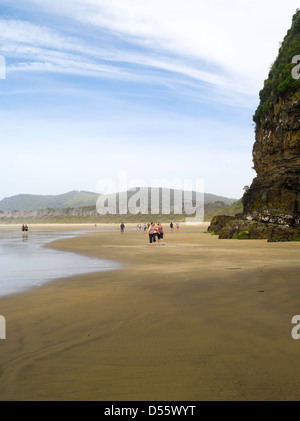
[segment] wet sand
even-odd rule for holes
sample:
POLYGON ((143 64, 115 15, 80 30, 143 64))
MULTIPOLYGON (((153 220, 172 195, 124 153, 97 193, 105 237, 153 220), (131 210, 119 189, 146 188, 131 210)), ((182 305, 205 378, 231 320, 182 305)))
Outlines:
POLYGON ((268 243, 264 240, 222 240, 205 232, 207 226, 185 226, 181 225, 179 232, 170 232, 166 224, 165 246, 149 246, 145 232, 135 231, 104 233, 97 229, 88 235, 54 242, 51 247, 94 257, 115 260, 124 264, 122 269, 61 279, 23 293, 0 298, 0 314, 5 316, 7 324, 6 340, 0 340, 0 400, 129 400, 186 400, 299 400, 300 342, 291 338, 292 316, 300 313, 300 242, 286 243, 268 243))

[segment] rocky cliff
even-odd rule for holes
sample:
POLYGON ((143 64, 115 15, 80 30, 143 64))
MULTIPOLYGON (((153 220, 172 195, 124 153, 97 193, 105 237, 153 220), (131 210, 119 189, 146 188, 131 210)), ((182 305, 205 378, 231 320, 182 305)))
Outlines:
POLYGON ((300 80, 295 72, 295 56, 300 55, 300 10, 297 10, 292 21, 292 25, 282 43, 278 55, 260 92, 260 103, 253 118, 256 124, 255 133, 255 142, 253 148, 253 156, 254 168, 257 174, 250 187, 246 190, 242 200, 243 204, 243 213, 230 218, 216 216, 212 221, 208 230, 219 234, 220 238, 267 238, 271 241, 300 239, 300 80))

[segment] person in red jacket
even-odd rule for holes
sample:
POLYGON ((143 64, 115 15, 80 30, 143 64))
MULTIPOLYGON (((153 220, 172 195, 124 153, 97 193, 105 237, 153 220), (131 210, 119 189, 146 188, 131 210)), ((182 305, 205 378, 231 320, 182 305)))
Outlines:
POLYGON ((161 223, 158 223, 157 226, 157 232, 158 244, 166 245, 165 244, 163 239, 164 235, 164 231, 162 226, 161 223))

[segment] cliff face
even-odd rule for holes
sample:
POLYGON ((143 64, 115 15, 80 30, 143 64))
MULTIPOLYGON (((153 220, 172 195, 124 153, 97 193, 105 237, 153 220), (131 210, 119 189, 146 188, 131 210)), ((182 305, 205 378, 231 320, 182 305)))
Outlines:
POLYGON ((243 201, 244 213, 256 220, 270 222, 274 222, 278 224, 287 224, 293 226, 299 226, 300 220, 300 100, 286 100, 275 105, 273 115, 268 114, 271 121, 269 128, 265 128, 259 123, 256 128, 256 141, 253 147, 253 161, 257 176, 253 181, 249 190, 244 193, 243 201), (277 121, 276 116, 279 112, 280 116, 277 121))
POLYGON ((278 56, 271 69, 268 78, 264 83, 264 87, 260 92, 260 103, 253 118, 256 124, 255 135, 255 142, 253 148, 253 156, 254 168, 257 174, 250 187, 245 193, 242 199, 243 205, 243 213, 238 215, 234 218, 215 217, 212 221, 209 230, 219 234, 221 238, 267 238, 271 240, 285 240, 300 239, 300 79, 295 79, 292 71, 295 66, 292 62, 294 55, 300 55, 300 12, 298 9, 293 18, 292 25, 281 45, 278 56))

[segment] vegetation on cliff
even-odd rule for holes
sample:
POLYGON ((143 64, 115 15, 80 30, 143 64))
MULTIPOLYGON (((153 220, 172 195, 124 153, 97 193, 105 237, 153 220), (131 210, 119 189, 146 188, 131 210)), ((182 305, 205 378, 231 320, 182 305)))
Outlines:
MULTIPOLYGON (((278 55, 270 70, 268 77, 264 82, 264 88, 259 92, 260 103, 253 117, 253 119, 257 125, 261 124, 267 126, 270 124, 271 120, 267 118, 269 114, 273 114, 275 112, 274 105, 279 103, 283 100, 288 98, 289 100, 296 99, 300 99, 299 93, 300 83, 300 79, 294 79, 292 75, 292 70, 295 65, 292 61, 293 57, 300 54, 300 9, 297 9, 292 19, 292 24, 285 37, 279 49, 278 55)), ((276 110, 276 117, 279 118, 280 114, 280 110, 276 110)))

